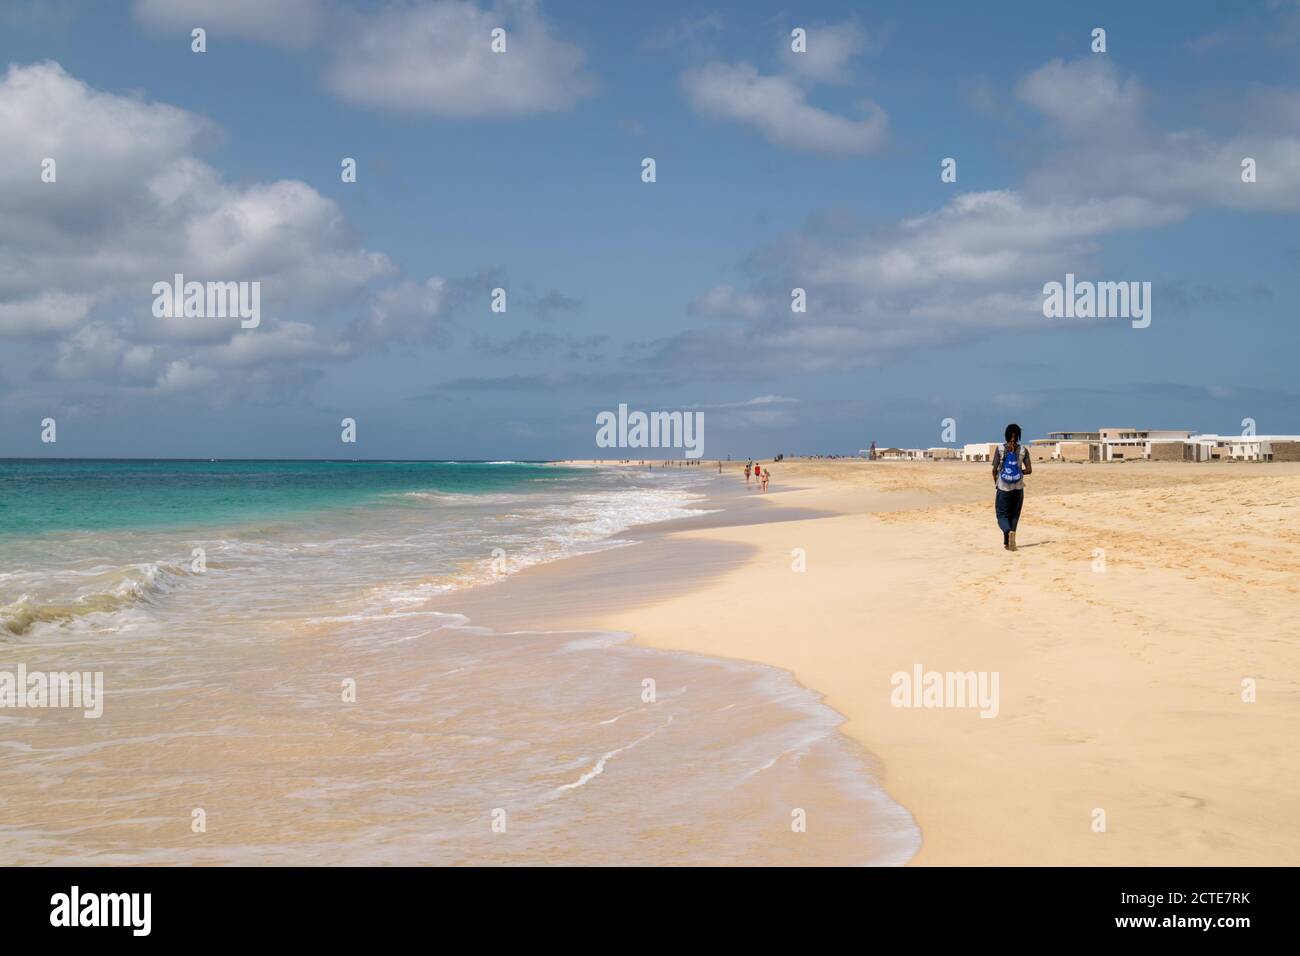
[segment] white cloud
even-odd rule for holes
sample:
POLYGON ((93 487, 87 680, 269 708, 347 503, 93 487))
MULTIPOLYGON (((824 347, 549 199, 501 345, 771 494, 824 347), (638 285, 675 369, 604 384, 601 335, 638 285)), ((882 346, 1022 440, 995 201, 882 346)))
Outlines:
POLYGON ((1166 224, 1179 218, 1180 210, 1131 196, 1083 202, 1034 202, 1011 190, 960 194, 937 211, 901 221, 897 225, 849 241, 840 236, 828 241, 812 236, 799 237, 792 246, 802 273, 813 283, 844 283, 861 289, 888 292, 926 288, 950 283, 976 286, 1054 273, 1089 256, 1096 250, 1096 239, 1109 233, 1166 224))
POLYGON ((143 383, 150 381, 155 373, 152 364, 154 357, 153 350, 146 346, 133 346, 122 338, 117 329, 110 324, 95 322, 82 327, 58 343, 54 372, 58 378, 71 381, 83 381, 89 379, 109 379, 128 382, 143 383))
POLYGON ((699 111, 751 126, 773 144, 801 151, 837 155, 863 154, 880 149, 887 140, 887 119, 884 109, 866 99, 860 104, 865 116, 861 119, 849 119, 812 106, 798 84, 786 76, 761 74, 749 63, 729 64, 715 63, 683 73, 682 85, 692 105, 699 111))
POLYGON ((212 364, 235 366, 257 366, 275 362, 334 361, 350 357, 355 353, 347 344, 325 339, 316 327, 297 321, 281 321, 271 328, 239 332, 228 342, 213 346, 199 353, 212 364))
POLYGON ((382 290, 373 298, 367 319, 354 322, 348 336, 355 342, 378 344, 393 342, 410 343, 433 341, 441 330, 437 321, 447 307, 451 293, 448 281, 440 277, 433 277, 422 283, 406 280, 382 290))
POLYGON ((374 15, 354 17, 327 76, 328 87, 341 98, 357 105, 448 117, 470 117, 548 112, 565 109, 594 92, 595 83, 582 69, 584 54, 579 47, 555 37, 532 1, 505 2, 488 11, 462 0, 442 0, 418 6, 391 6, 374 15), (499 27, 507 30, 507 53, 493 53, 490 47, 492 30, 499 27))
POLYGON ((849 78, 849 61, 868 48, 869 37, 856 21, 851 20, 840 23, 806 27, 807 36, 806 51, 798 54, 791 49, 791 39, 787 33, 782 37, 780 49, 786 68, 793 74, 819 83, 843 83, 849 78))
POLYGON ((651 365, 734 373, 735 367, 777 373, 869 367, 893 352, 938 347, 1008 329, 1047 332, 1068 322, 1042 318, 1042 284, 1094 271, 1105 241, 1120 234, 1163 227, 1183 221, 1205 206, 1300 213, 1300 90, 1254 89, 1242 97, 1234 134, 1218 136, 1202 130, 1156 131, 1144 115, 1144 94, 1137 80, 1124 77, 1103 57, 1073 63, 1054 61, 1027 75, 1016 87, 1018 96, 1045 117, 1042 153, 1022 188, 959 194, 937 210, 867 229, 850 229, 826 216, 747 257, 742 266, 755 279, 747 286, 717 285, 691 304, 694 311, 735 316, 741 323, 686 332, 661 342, 651 365), (808 313, 793 314, 774 292, 798 286, 808 289, 808 313), (1255 157, 1260 177, 1257 183, 1241 182, 1241 158, 1255 157))
POLYGON ((78 327, 90 311, 91 300, 88 296, 48 292, 23 300, 5 302, 0 300, 0 338, 41 338, 57 334, 78 327))
POLYGON ((6 161, 0 164, 0 339, 56 339, 37 368, 59 383, 60 402, 72 403, 76 392, 112 384, 121 395, 148 396, 203 392, 206 400, 221 403, 311 382, 316 364, 351 360, 366 348, 392 341, 428 342, 451 299, 481 285, 486 278, 381 284, 397 271, 386 255, 360 246, 337 204, 299 180, 231 184, 195 153, 219 133, 211 123, 182 109, 93 89, 52 62, 12 67, 0 77, 0 140, 6 144, 6 161), (171 282, 176 272, 196 281, 255 281, 261 284, 261 326, 243 331, 237 319, 160 319, 152 316, 154 282, 171 282), (48 155, 57 161, 57 181, 41 182, 41 159, 48 155), (368 319, 344 328, 344 316, 371 302, 368 319))
POLYGON ((95 307, 115 301, 130 315, 146 316, 152 306, 152 284, 182 272, 189 280, 262 281, 263 312, 318 305, 347 296, 396 271, 385 255, 358 247, 336 203, 297 180, 233 186, 192 153, 215 129, 205 120, 183 110, 92 89, 52 62, 10 67, 0 82, 0 140, 6 143, 7 161, 0 165, 0 335, 25 336, 65 330, 81 323, 95 307), (41 161, 47 155, 57 162, 57 181, 41 182, 41 161))
POLYGON ((1044 320, 1042 313, 1042 283, 1070 271, 1085 273, 1099 250, 1099 240, 1118 231, 1153 227, 1179 219, 1182 209, 1127 196, 1106 200, 1053 203, 1034 201, 1012 190, 961 194, 937 211, 852 235, 839 228, 810 227, 756 252, 747 263, 748 271, 761 278, 761 289, 806 287, 809 311, 800 315, 760 291, 727 289, 725 301, 767 300, 773 305, 745 316, 742 323, 688 332, 663 342, 652 363, 671 367, 734 372, 736 367, 773 374, 818 372, 869 367, 894 352, 948 345, 1002 329, 1043 330, 1093 320, 1044 320))
POLYGON ((211 387, 218 382, 218 375, 212 369, 194 367, 188 361, 178 360, 169 363, 159 375, 151 391, 158 395, 173 395, 192 392, 211 387))
POLYGON ((219 43, 224 36, 234 36, 276 46, 295 47, 306 45, 317 35, 327 11, 323 0, 135 0, 133 11, 139 21, 154 29, 178 32, 188 41, 189 31, 196 27, 203 27, 208 33, 209 44, 219 43))
POLYGON ((1017 87, 1018 96, 1065 128, 1089 135, 1115 135, 1129 129, 1139 121, 1144 93, 1136 79, 1122 80, 1108 57, 1092 55, 1086 58, 1067 63, 1057 58, 1024 77, 1017 87))
POLYGON ((1029 176, 1025 191, 1043 196, 1133 195, 1192 208, 1209 205, 1245 210, 1300 212, 1300 90, 1255 88, 1239 96, 1238 133, 1216 135, 1201 129, 1155 130, 1143 113, 1144 96, 1136 79, 1122 79, 1116 67, 1106 58, 1096 56, 1073 62, 1052 61, 1029 75, 1016 87, 1019 97, 1046 116, 1056 151, 1029 176), (1242 182, 1242 160, 1248 156, 1256 161, 1257 182, 1242 182))

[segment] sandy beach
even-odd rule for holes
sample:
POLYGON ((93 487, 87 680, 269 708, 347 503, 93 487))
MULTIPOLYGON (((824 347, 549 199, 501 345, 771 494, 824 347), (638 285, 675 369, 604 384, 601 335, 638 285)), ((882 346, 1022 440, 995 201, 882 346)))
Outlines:
POLYGON ((1040 464, 1030 479, 1017 553, 1004 552, 992 512, 992 483, 987 464, 826 461, 777 462, 767 495, 746 487, 738 463, 727 463, 721 486, 742 496, 724 513, 673 526, 637 547, 531 570, 496 588, 482 589, 470 614, 541 616, 553 625, 623 630, 645 645, 770 664, 787 670, 847 718, 843 729, 879 759, 887 792, 916 817, 924 843, 912 864, 1197 865, 1286 864, 1300 852, 1300 827, 1293 818, 1300 782, 1294 743, 1300 733, 1296 608, 1300 585, 1299 466, 1291 464, 1040 464), (975 708, 894 707, 890 676, 920 667, 927 671, 997 673, 1000 693, 996 716, 985 720, 975 708), (1243 680, 1253 681, 1256 700, 1243 701, 1243 680))

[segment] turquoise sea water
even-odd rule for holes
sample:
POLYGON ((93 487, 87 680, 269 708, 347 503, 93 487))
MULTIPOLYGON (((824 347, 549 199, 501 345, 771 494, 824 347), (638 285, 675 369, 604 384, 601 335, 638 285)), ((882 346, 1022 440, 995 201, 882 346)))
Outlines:
MULTIPOLYGON (((557 477, 557 469, 537 463, 483 463, 386 461, 148 460, 25 460, 0 459, 0 535, 76 529, 87 531, 206 524, 252 520, 362 504, 396 492, 413 490, 480 495, 557 477)), ((573 476, 577 470, 565 468, 561 473, 573 476)))
POLYGON ((512 462, 9 460, 0 464, 0 635, 51 636, 70 627, 113 634, 160 626, 181 632, 204 620, 203 608, 241 608, 251 615, 311 609, 340 600, 411 602, 558 558, 624 544, 618 535, 630 526, 682 516, 700 476, 649 470, 645 473, 512 462))

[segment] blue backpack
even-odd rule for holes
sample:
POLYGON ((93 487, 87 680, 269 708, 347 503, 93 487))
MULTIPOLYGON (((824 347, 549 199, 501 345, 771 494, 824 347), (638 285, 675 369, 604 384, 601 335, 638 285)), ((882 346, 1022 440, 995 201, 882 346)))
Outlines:
POLYGON ((1020 458, 1020 451, 1019 446, 1014 454, 1008 452, 1004 446, 999 477, 1002 481, 1010 484, 1022 480, 1023 476, 1020 458))

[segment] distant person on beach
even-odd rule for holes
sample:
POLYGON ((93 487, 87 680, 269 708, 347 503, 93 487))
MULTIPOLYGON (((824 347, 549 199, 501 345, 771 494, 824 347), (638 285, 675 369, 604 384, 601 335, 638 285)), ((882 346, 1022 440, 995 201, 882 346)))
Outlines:
POLYGON ((762 478, 761 491, 766 492, 770 475, 770 468, 762 473, 762 478))
POLYGON ((1021 427, 1013 422, 1007 426, 1004 433, 1005 443, 998 448, 993 456, 992 469, 996 487, 995 510, 999 526, 1003 533, 1005 550, 1016 551, 1016 532, 1024 498, 1024 476, 1032 474, 1032 460, 1027 448, 1021 444, 1021 427))
POLYGON ((744 471, 747 484, 749 483, 753 466, 752 460, 749 460, 746 465, 744 471))

